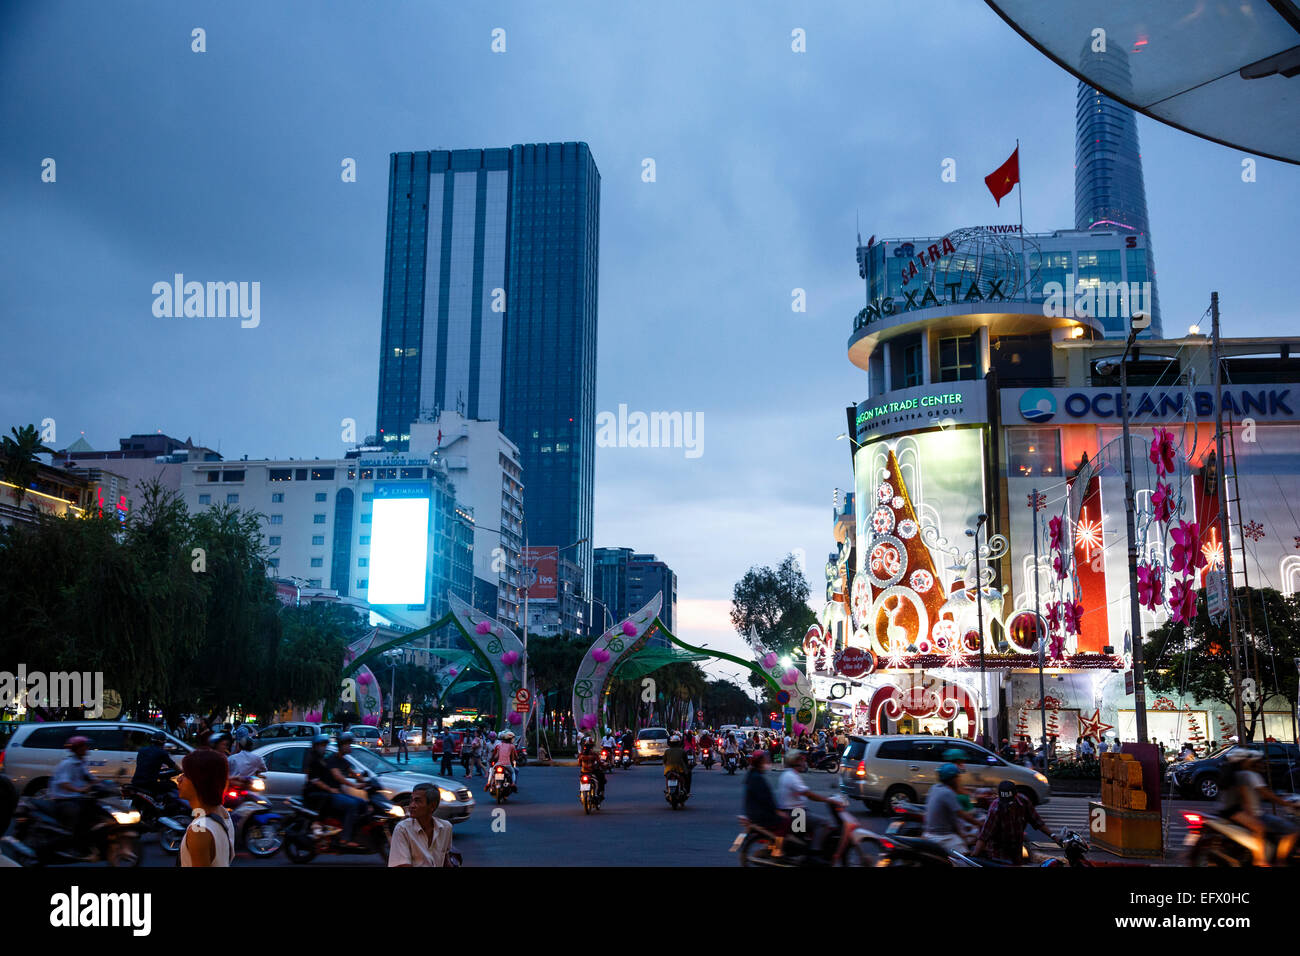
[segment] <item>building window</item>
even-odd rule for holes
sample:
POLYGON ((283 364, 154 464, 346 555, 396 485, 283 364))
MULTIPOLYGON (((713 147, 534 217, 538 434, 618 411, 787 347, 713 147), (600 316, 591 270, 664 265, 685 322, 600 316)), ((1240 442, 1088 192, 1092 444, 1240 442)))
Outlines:
POLYGON ((1010 477, 1059 476, 1062 468, 1061 457, 1060 430, 1055 428, 1014 428, 1008 430, 1008 473, 1010 477))
POLYGON ((400 479, 424 479, 424 469, 420 468, 402 468, 400 471, 400 479))
POLYGON ((209 505, 211 502, 211 494, 201 494, 198 499, 199 505, 209 505))
POLYGON ((206 472, 206 478, 207 482, 212 483, 217 482, 220 477, 220 472, 214 470, 206 472))
POLYGON ((283 468, 277 469, 269 469, 269 480, 274 482, 283 481, 288 481, 292 480, 292 469, 283 468))
POLYGON ((269 539, 269 544, 272 546, 279 546, 281 543, 281 536, 271 536, 269 539))
POLYGON ((242 482, 246 479, 244 470, 228 470, 222 472, 222 482, 242 482))
POLYGON ((304 468, 295 469, 294 481, 304 481, 308 480, 308 469, 304 468))
POLYGON ((311 470, 311 480, 334 480, 335 474, 335 469, 331 468, 317 468, 311 470))
POLYGON ((368 567, 368 558, 362 557, 358 559, 358 567, 368 567))
POLYGON ((359 590, 364 590, 368 589, 368 579, 358 579, 357 586, 359 590))
POLYGON ((323 567, 323 559, 318 557, 310 558, 310 566, 313 568, 319 568, 323 567))
POLYGON ((368 546, 370 543, 371 535, 361 535, 359 540, 359 544, 363 546, 368 546))
POLYGON ((360 522, 363 524, 371 524, 371 513, 364 513, 361 515, 360 522))
POLYGON ((272 503, 283 503, 284 499, 284 493, 272 493, 272 503))
POLYGON ((963 335, 939 339, 939 382, 976 379, 976 335, 963 335))
POLYGON ((272 568, 279 568, 280 564, 280 559, 275 557, 268 559, 268 565, 272 568))
POLYGON ((312 538, 312 546, 323 546, 325 542, 324 541, 324 535, 313 535, 312 538))
POLYGON ((227 504, 237 504, 239 500, 239 495, 236 493, 230 493, 232 494, 227 494, 226 501, 227 504))
POLYGON ((324 524, 326 521, 326 515, 323 513, 318 513, 313 515, 313 524, 324 524))
POLYGON ((279 514, 274 514, 269 516, 269 523, 273 525, 279 525, 283 523, 283 516, 279 514))
POLYGON ((327 496, 326 493, 316 493, 314 501, 319 502, 323 502, 327 500, 327 496))
POLYGON ((373 492, 362 492, 361 497, 362 502, 370 502, 373 498, 373 492))

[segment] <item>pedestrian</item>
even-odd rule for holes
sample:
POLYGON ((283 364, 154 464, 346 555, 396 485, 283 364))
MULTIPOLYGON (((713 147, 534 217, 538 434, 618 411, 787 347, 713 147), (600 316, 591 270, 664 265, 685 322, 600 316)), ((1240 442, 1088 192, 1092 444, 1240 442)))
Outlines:
POLYGON ((440 803, 440 795, 437 787, 430 783, 419 783, 412 789, 408 816, 393 829, 388 867, 446 867, 452 848, 452 825, 448 821, 437 818, 435 813, 440 803))
POLYGON ((182 773, 178 780, 179 796, 193 807, 193 820, 185 833, 179 852, 179 865, 183 867, 229 867, 234 853, 234 829, 228 812, 222 804, 228 777, 228 763, 226 757, 217 750, 200 748, 186 755, 182 761, 182 773))
POLYGON ((453 776, 454 741, 449 730, 444 730, 441 735, 440 739, 442 750, 441 754, 440 775, 447 777, 453 776))
POLYGON ((486 740, 481 734, 476 732, 473 751, 472 750, 473 772, 480 776, 486 776, 483 765, 483 759, 485 750, 487 746, 486 740))
POLYGON ((404 755, 407 762, 410 763, 410 759, 408 745, 408 729, 404 727, 398 731, 397 737, 398 747, 397 763, 401 762, 404 755))
POLYGON ((470 767, 473 749, 473 733, 469 731, 464 731, 461 738, 460 753, 461 763, 464 770, 466 779, 471 776, 470 767))

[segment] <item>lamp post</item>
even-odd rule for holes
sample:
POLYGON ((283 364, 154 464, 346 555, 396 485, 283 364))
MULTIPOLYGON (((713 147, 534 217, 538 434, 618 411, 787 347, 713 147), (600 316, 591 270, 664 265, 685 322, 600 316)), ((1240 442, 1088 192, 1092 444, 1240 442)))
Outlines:
POLYGON ((1150 317, 1145 312, 1135 312, 1131 319, 1130 330, 1120 364, 1123 463, 1125 480, 1125 511, 1129 581, 1131 639, 1134 679, 1134 703, 1138 743, 1147 743, 1147 726, 1143 669, 1142 635, 1139 598, 1136 586, 1138 558, 1132 461, 1130 442, 1130 415, 1128 391, 1127 358, 1139 332, 1149 325, 1150 317))
POLYGON ((390 746, 396 747, 396 721, 395 678, 398 661, 402 656, 402 651, 395 649, 384 651, 383 656, 388 660, 391 669, 390 686, 390 746))
POLYGON ((987 519, 987 513, 979 513, 975 529, 967 529, 966 534, 973 539, 973 550, 975 562, 975 591, 976 595, 981 684, 981 731, 987 744, 990 738, 988 732, 988 710, 987 701, 988 693, 985 656, 985 640, 982 607, 981 570, 981 552, 978 534, 987 519))

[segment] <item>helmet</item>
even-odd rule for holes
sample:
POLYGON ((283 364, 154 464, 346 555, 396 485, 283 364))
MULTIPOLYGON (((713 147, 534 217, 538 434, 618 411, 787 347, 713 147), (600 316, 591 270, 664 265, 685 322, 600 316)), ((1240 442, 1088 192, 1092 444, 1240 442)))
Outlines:
POLYGON ((312 739, 312 745, 314 746, 320 744, 328 744, 331 739, 329 735, 324 733, 317 733, 312 739))
POLYGON ((946 783, 955 779, 960 775, 960 770, 955 764, 949 763, 944 763, 938 769, 938 779, 942 782, 946 783))
POLYGON ((510 731, 505 731, 500 735, 499 739, 505 741, 511 741, 515 738, 515 734, 510 731))
POLYGON ((65 742, 65 748, 69 749, 73 749, 79 746, 88 746, 91 742, 89 738, 81 735, 72 735, 65 742))
POLYGON ((228 744, 232 742, 233 738, 228 732, 220 731, 211 734, 208 739, 208 746, 215 750, 218 743, 224 741, 228 744))
POLYGON ((150 742, 156 744, 164 744, 167 738, 166 734, 159 730, 156 730, 149 735, 150 742))
POLYGON ((584 740, 582 744, 582 753, 590 753, 593 748, 592 742, 589 740, 584 740))
POLYGON ((235 731, 234 736, 235 740, 242 743, 252 737, 252 733, 246 725, 242 725, 235 731))
POLYGON ((493 740, 497 739, 497 735, 494 730, 488 733, 488 739, 493 740))
POLYGON ((337 739, 338 743, 352 743, 356 737, 350 732, 344 731, 339 733, 337 739))
POLYGON ((674 744, 681 743, 682 737, 678 734, 673 734, 669 739, 669 744, 674 744))

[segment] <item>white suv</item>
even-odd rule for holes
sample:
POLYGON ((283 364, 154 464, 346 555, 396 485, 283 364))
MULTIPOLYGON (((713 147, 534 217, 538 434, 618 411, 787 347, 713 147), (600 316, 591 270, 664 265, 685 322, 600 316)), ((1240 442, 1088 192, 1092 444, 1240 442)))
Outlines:
POLYGON ((634 761, 638 764, 645 760, 662 759, 667 749, 669 735, 667 729, 659 727, 645 728, 638 732, 635 747, 634 761))
MULTIPOLYGON (((134 773, 136 754, 160 728, 146 723, 107 721, 24 723, 16 729, 0 756, 0 767, 22 795, 32 795, 46 788, 55 769, 67 753, 65 745, 68 738, 79 735, 91 740, 85 760, 92 775, 107 782, 129 782, 134 773)), ((193 748, 166 733, 165 747, 177 761, 193 748)))

